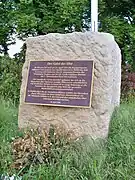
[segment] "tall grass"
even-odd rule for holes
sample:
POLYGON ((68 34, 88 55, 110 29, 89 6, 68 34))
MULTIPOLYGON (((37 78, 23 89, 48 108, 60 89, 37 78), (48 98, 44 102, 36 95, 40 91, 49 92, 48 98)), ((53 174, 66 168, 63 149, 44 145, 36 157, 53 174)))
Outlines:
POLYGON ((0 100, 0 174, 4 173, 2 172, 7 172, 9 169, 9 165, 10 165, 12 161, 11 150, 11 143, 10 143, 13 139, 19 135, 20 135, 20 132, 18 132, 17 117, 17 111, 18 111, 16 107, 10 102, 5 102, 4 100, 0 100))
MULTIPOLYGON (((135 180, 135 101, 130 102, 121 104, 121 106, 114 114, 110 126, 109 136, 106 143, 93 143, 88 139, 73 143, 69 147, 60 149, 56 156, 57 161, 52 159, 48 164, 32 165, 27 169, 23 175, 23 179, 40 180, 90 180, 135 180)), ((17 108, 3 103, 0 106, 0 149, 0 172, 5 173, 10 171, 10 173, 15 173, 14 169, 10 169, 9 165, 12 159, 10 148, 10 143, 14 137, 18 136, 17 123, 17 108)), ((21 175, 21 171, 19 172, 16 171, 16 174, 21 175)), ((58 150, 55 151, 58 152, 58 150)))

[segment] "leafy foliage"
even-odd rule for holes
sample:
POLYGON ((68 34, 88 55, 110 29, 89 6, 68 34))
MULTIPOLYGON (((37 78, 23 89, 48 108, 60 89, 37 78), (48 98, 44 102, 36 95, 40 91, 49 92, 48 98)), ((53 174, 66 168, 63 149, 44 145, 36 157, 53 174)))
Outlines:
POLYGON ((135 72, 132 72, 132 70, 131 65, 125 65, 127 66, 122 66, 122 82, 121 87, 122 95, 122 99, 131 99, 135 97, 135 72))
POLYGON ((100 6, 101 6, 99 18, 100 18, 100 25, 101 29, 99 30, 113 34, 121 50, 122 54, 123 61, 122 61, 124 65, 128 63, 129 64, 131 64, 133 69, 135 69, 135 45, 134 47, 135 41, 135 1, 131 0, 126 1, 124 0, 118 1, 120 0, 111 0, 113 1, 105 0, 100 0, 100 6))
POLYGON ((0 57, 0 96, 6 99, 14 101, 15 103, 19 101, 20 88, 21 82, 21 77, 22 63, 17 63, 15 60, 5 56, 4 57, 0 57))
MULTIPOLYGON (((81 31, 88 30, 90 26, 90 1, 86 0, 11 0, 0 0, 0 12, 1 16, 0 23, 0 54, 5 53, 3 54, 8 55, 8 50, 10 45, 15 43, 14 34, 17 34, 19 39, 24 39, 30 36, 44 35, 48 33, 54 33, 52 32, 62 33, 66 33, 76 31, 81 31)), ((126 64, 131 65, 130 73, 135 70, 135 9, 135 0, 110 0, 99 0, 99 23, 100 28, 99 30, 113 34, 121 50, 122 54, 122 61, 124 74, 127 70, 124 68, 128 66, 126 64)), ((22 64, 25 60, 25 53, 26 47, 24 45, 20 53, 15 55, 15 59, 11 60, 12 59, 6 57, 1 59, 0 66, 0 82, 3 84, 0 84, 0 94, 5 97, 14 98, 16 102, 19 97, 19 89, 21 76, 19 74, 21 70, 22 64), (15 67, 17 66, 13 72, 13 67, 15 67), (11 70, 7 68, 10 66, 11 70), (6 92, 9 90, 12 92, 6 92), (21 63, 20 65, 16 63, 21 63), (10 62, 3 62, 8 61, 10 62)), ((130 79, 125 79, 123 84, 130 79)), ((123 74, 123 79, 125 76, 123 74)))
MULTIPOLYGON (((87 0, 15 0, 11 1, 7 0, 5 1, 1 1, 0 6, 0 12, 2 16, 0 23, 0 37, 1 53, 3 52, 7 55, 8 46, 15 42, 13 38, 13 32, 17 33, 20 39, 24 39, 29 36, 33 36, 42 35, 55 32, 62 33, 66 33, 76 31, 81 31, 89 29, 90 19, 90 2, 87 0)), ((123 60, 123 64, 130 63, 134 69, 135 63, 135 27, 135 1, 131 0, 126 1, 124 0, 111 0, 113 1, 105 0, 99 0, 99 13, 100 27, 100 31, 108 32, 113 34, 121 49, 122 53, 123 60)))
POLYGON ((23 38, 32 35, 42 35, 44 34, 56 32, 63 33, 75 31, 81 31, 83 27, 84 23, 83 24, 84 14, 88 8, 88 1, 86 0, 35 0, 32 0, 28 1, 22 1, 17 3, 16 17, 17 27, 17 32, 19 33, 19 37, 23 38))
POLYGON ((13 4, 12 1, 8 0, 4 1, 0 1, 0 16, 1 14, 0 23, 0 53, 4 53, 6 56, 8 53, 9 48, 8 48, 10 45, 15 43, 15 39, 14 39, 13 35, 15 31, 15 22, 13 20, 13 14, 12 14, 14 10, 13 4))

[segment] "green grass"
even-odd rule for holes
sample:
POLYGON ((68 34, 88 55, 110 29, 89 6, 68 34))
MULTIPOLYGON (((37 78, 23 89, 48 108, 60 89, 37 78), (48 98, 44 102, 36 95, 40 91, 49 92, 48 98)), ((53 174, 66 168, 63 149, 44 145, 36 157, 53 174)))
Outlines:
MULTIPOLYGON (((2 100, 0 100, 0 174, 3 174, 1 173, 9 171, 9 166, 12 161, 11 150, 11 143, 14 138, 21 135, 21 134, 22 133, 18 132, 17 119, 17 109, 14 105, 9 102, 8 103, 2 100)), ((12 170, 11 171, 12 173, 12 170)))
MULTIPOLYGON (((85 139, 79 142, 74 143, 65 149, 63 148, 59 150, 59 153, 55 154, 57 161, 52 159, 51 159, 50 163, 46 164, 37 165, 37 166, 31 164, 30 168, 26 170, 24 176, 23 174, 23 179, 38 180, 88 180, 135 180, 135 101, 131 102, 123 103, 119 109, 114 113, 110 126, 109 136, 105 144, 101 143, 96 143, 86 140, 85 139)), ((0 173, 15 173, 21 176, 21 170, 20 172, 10 168, 9 165, 12 160, 11 149, 10 145, 13 137, 19 136, 17 126, 17 108, 10 104, 4 103, 2 102, 0 106, 0 163, 0 173)))

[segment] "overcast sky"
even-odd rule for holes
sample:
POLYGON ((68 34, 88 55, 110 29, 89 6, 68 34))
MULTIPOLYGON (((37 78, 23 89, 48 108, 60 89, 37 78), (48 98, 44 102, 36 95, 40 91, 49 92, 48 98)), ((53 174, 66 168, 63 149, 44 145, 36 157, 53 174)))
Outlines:
POLYGON ((24 42, 18 39, 16 39, 16 44, 10 46, 9 51, 8 50, 10 57, 13 57, 14 54, 20 52, 20 48, 21 48, 24 42))

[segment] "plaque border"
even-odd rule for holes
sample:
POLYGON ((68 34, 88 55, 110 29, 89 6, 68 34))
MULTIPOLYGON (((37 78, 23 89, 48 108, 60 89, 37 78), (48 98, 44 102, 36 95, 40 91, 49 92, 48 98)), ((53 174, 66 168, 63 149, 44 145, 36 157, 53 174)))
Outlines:
POLYGON ((30 67, 30 63, 33 62, 41 62, 45 61, 49 62, 48 61, 52 62, 57 61, 84 61, 82 60, 38 60, 40 61, 34 60, 30 60, 28 63, 27 76, 25 86, 25 90, 24 94, 23 101, 24 104, 35 105, 45 106, 52 107, 61 107, 65 108, 63 107, 68 108, 87 108, 85 109, 91 108, 92 100, 93 89, 94 69, 94 61, 89 59, 87 60, 83 60, 86 61, 91 61, 93 62, 92 73, 91 87, 90 90, 90 101, 88 106, 76 106, 70 105, 72 106, 68 105, 64 105, 50 104, 34 103, 25 102, 26 92, 27 91, 28 79, 30 67))

